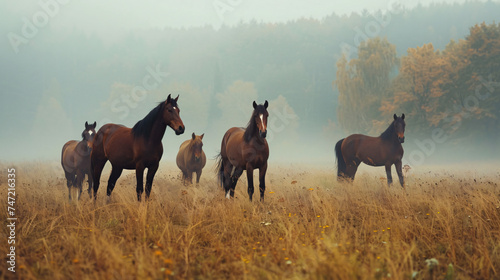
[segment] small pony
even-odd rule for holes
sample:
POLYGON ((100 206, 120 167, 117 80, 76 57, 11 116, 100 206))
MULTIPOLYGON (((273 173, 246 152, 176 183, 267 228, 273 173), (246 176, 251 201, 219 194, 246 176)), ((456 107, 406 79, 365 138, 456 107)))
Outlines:
POLYGON ((193 172, 196 172, 196 183, 198 184, 204 167, 206 163, 206 156, 203 150, 202 151, 203 144, 202 140, 205 135, 196 136, 194 132, 192 135, 192 139, 186 141, 182 143, 179 149, 176 160, 177 165, 182 172, 183 176, 183 181, 185 185, 187 181, 192 185, 192 176, 193 172))
POLYGON ((82 140, 80 141, 72 140, 65 143, 62 149, 61 160, 61 164, 64 171, 67 182, 67 185, 69 193, 69 200, 71 200, 71 186, 78 188, 78 199, 79 201, 82 191, 82 184, 86 174, 87 176, 89 189, 88 190, 89 196, 91 195, 92 183, 91 166, 90 157, 95 134, 96 122, 90 125, 86 121, 85 125, 85 129, 82 133, 82 140))
POLYGON ((267 162, 269 155, 269 147, 266 140, 268 112, 268 101, 266 100, 264 104, 258 105, 254 100, 253 105, 254 110, 246 128, 233 127, 226 132, 222 140, 220 153, 217 157, 218 180, 225 190, 226 198, 234 197, 234 191, 238 180, 245 169, 247 173, 248 187, 249 198, 251 202, 254 191, 253 176, 253 170, 259 168, 259 178, 260 200, 263 201, 265 192, 265 177, 268 165, 267 162))
POLYGON ((335 146, 335 151, 337 159, 337 175, 338 179, 346 178, 353 180, 356 173, 357 169, 361 162, 371 166, 385 166, 387 177, 387 181, 388 185, 392 184, 391 165, 395 165, 401 186, 404 188, 404 178, 402 172, 402 159, 404 151, 401 144, 404 143, 405 121, 405 115, 398 117, 394 114, 394 120, 384 132, 378 137, 372 137, 360 134, 354 134, 338 141, 335 146))

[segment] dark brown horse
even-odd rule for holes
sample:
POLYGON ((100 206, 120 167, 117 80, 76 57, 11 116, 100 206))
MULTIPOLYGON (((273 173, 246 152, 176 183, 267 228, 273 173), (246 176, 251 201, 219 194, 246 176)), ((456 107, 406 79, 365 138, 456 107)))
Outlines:
POLYGON ((96 197, 99 186, 101 173, 105 163, 109 160, 112 165, 112 170, 108 181, 107 190, 107 196, 110 196, 123 169, 136 169, 136 174, 137 185, 136 189, 139 202, 143 191, 143 182, 144 170, 148 168, 145 191, 146 191, 146 199, 150 196, 153 180, 163 153, 163 147, 161 142, 166 130, 167 125, 171 127, 177 135, 183 134, 185 128, 179 114, 180 110, 177 104, 178 97, 173 100, 169 94, 167 100, 162 102, 155 108, 143 119, 135 124, 134 128, 129 128, 121 125, 113 124, 105 124, 98 132, 93 147, 91 158, 94 182, 94 197, 96 197))
POLYGON ((223 186, 227 198, 234 197, 234 192, 236 184, 245 169, 247 173, 249 199, 251 202, 254 191, 253 176, 253 170, 259 168, 259 180, 260 198, 263 202, 265 191, 265 177, 267 169, 267 162, 269 155, 269 149, 268 144, 265 138, 267 133, 268 105, 267 101, 262 105, 257 105, 254 100, 253 105, 254 110, 247 127, 243 128, 233 127, 226 132, 223 138, 221 146, 221 151, 217 159, 217 166, 219 183, 223 186))
POLYGON ((205 135, 197 136, 193 133, 191 139, 187 140, 181 144, 176 160, 177 165, 182 172, 183 176, 183 181, 192 184, 192 176, 195 171, 196 174, 196 183, 198 184, 204 167, 206 163, 206 156, 203 150, 202 151, 203 144, 202 140, 205 135))
POLYGON ((80 141, 73 140, 66 142, 62 149, 61 160, 61 164, 64 171, 67 182, 67 185, 69 193, 69 200, 71 200, 71 186, 78 188, 78 199, 79 201, 82 191, 82 184, 87 174, 88 182, 88 192, 90 196, 92 185, 92 180, 90 159, 92 144, 95 134, 96 122, 89 126, 87 122, 85 124, 85 129, 82 133, 82 140, 80 141))
POLYGON ((378 137, 374 137, 358 134, 354 134, 338 141, 335 147, 338 168, 337 173, 338 179, 347 178, 353 180, 358 167, 361 162, 371 166, 385 166, 387 177, 388 185, 392 184, 391 165, 395 165, 401 186, 404 188, 404 178, 402 172, 402 159, 404 151, 401 143, 404 143, 405 121, 405 115, 398 117, 394 113, 394 120, 386 130, 378 137))

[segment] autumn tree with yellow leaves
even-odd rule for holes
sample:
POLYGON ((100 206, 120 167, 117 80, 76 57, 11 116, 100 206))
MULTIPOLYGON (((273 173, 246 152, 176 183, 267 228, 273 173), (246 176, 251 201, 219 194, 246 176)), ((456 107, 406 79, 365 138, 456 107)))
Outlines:
POLYGON ((484 23, 470 28, 470 34, 463 40, 450 42, 443 51, 436 50, 431 43, 407 50, 407 55, 400 59, 399 72, 392 80, 390 75, 393 64, 398 60, 395 53, 390 51, 395 48, 386 41, 378 38, 366 41, 358 47, 358 58, 347 61, 344 56, 337 62, 338 70, 335 84, 339 91, 339 105, 338 112, 340 125, 349 132, 363 133, 380 131, 381 127, 392 114, 404 112, 407 117, 407 122, 412 131, 426 133, 437 127, 443 128, 450 135, 465 138, 475 135, 479 138, 486 133, 497 140, 500 136, 500 24, 488 25, 484 23))
POLYGON ((397 66, 398 61, 395 46, 391 44, 385 39, 375 38, 361 43, 358 49, 358 57, 349 61, 343 55, 337 63, 337 76, 334 85, 339 89, 339 98, 338 119, 343 128, 348 132, 369 133, 373 131, 374 126, 374 122, 380 119, 380 113, 378 109, 381 104, 381 98, 388 97, 388 92, 391 82, 390 76, 397 66))

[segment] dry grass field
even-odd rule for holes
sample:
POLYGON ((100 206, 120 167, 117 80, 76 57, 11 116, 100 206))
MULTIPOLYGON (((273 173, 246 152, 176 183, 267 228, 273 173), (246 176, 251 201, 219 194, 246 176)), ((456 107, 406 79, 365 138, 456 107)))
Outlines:
POLYGON ((267 180, 266 202, 248 202, 245 173, 237 184, 236 199, 227 200, 216 182, 211 163, 207 164, 199 186, 183 186, 178 176, 179 172, 174 164, 162 163, 155 179, 151 200, 140 203, 136 202, 134 173, 124 172, 119 180, 110 203, 106 203, 104 175, 97 201, 90 200, 85 190, 79 202, 69 202, 62 170, 57 162, 32 162, 13 164, 0 163, 2 170, 0 178, 1 220, 7 220, 7 167, 16 167, 16 256, 16 273, 8 272, 6 262, 8 229, 3 225, 0 252, 4 258, 1 270, 1 278, 36 279, 488 279, 500 278, 500 169, 496 167, 471 171, 454 167, 414 168, 405 191, 397 185, 386 187, 384 168, 363 169, 353 184, 337 183, 333 167, 270 164, 267 180))

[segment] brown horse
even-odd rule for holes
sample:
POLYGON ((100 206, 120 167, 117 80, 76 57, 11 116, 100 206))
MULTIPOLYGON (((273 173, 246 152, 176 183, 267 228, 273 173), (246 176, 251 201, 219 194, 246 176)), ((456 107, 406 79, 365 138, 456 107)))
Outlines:
POLYGON ((135 124, 134 128, 129 128, 121 125, 113 124, 105 124, 98 132, 93 147, 91 159, 94 183, 94 198, 96 198, 99 186, 101 173, 105 163, 109 160, 112 165, 112 170, 108 181, 107 190, 107 196, 109 198, 123 169, 135 169, 136 173, 137 187, 136 186, 137 198, 140 202, 143 191, 143 180, 144 170, 148 168, 146 183, 146 199, 150 196, 153 180, 163 153, 163 147, 161 142, 166 130, 167 125, 171 127, 177 135, 183 134, 185 128, 179 114, 180 110, 177 104, 178 97, 173 100, 169 94, 167 100, 162 102, 155 108, 143 119, 135 124))
POLYGON ((92 144, 95 134, 96 122, 89 126, 87 122, 85 124, 85 129, 82 133, 82 140, 80 141, 73 140, 66 142, 62 149, 61 160, 61 164, 64 171, 67 182, 67 185, 69 193, 69 200, 71 200, 71 186, 78 188, 78 199, 79 201, 82 191, 82 184, 86 174, 87 175, 88 183, 88 190, 89 196, 92 186, 92 180, 90 159, 92 144))
POLYGON ((405 119, 404 113, 400 118, 394 113, 394 120, 386 130, 378 137, 374 137, 358 134, 354 134, 338 141, 335 147, 338 167, 337 173, 338 179, 347 178, 353 180, 358 167, 361 162, 371 166, 385 166, 387 177, 388 185, 392 184, 391 165, 395 165, 401 186, 404 188, 404 180, 402 172, 402 159, 404 151, 401 143, 404 143, 405 119))
POLYGON ((267 133, 268 105, 267 101, 262 105, 257 105, 254 100, 253 105, 254 110, 247 127, 243 128, 233 127, 226 132, 223 138, 221 146, 221 151, 217 158, 217 166, 219 183, 223 186, 227 198, 234 197, 234 192, 237 181, 245 169, 247 174, 249 200, 252 201, 252 197, 254 192, 253 175, 253 170, 259 168, 259 178, 260 200, 264 201, 265 185, 265 177, 267 169, 267 162, 269 155, 269 149, 268 144, 265 138, 267 133))
POLYGON ((203 144, 202 140, 205 135, 197 136, 193 133, 192 135, 192 139, 186 141, 181 144, 176 160, 177 165, 181 170, 183 175, 183 179, 184 183, 188 182, 192 185, 192 176, 193 172, 196 172, 196 183, 198 184, 204 167, 206 163, 206 157, 204 151, 202 150, 203 144))

